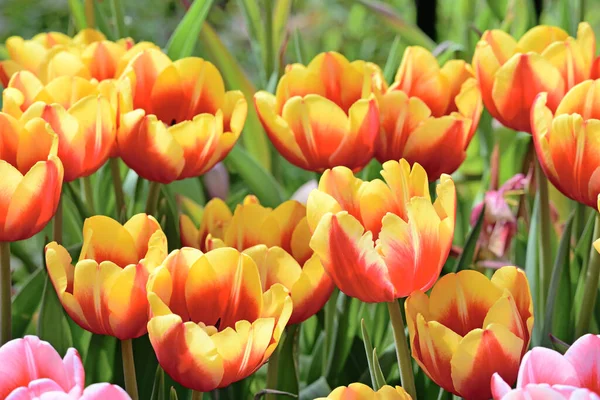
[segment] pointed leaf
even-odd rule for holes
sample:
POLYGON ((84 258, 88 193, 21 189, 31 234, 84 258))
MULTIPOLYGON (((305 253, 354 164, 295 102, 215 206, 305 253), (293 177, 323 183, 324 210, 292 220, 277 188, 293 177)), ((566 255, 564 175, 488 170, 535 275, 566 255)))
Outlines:
POLYGON ((192 4, 170 38, 167 44, 166 52, 172 60, 177 60, 182 58, 191 56, 194 50, 205 20, 214 0, 194 0, 192 4))
POLYGON ((56 349, 59 354, 64 355, 68 349, 73 346, 73 342, 71 332, 64 311, 53 286, 48 275, 46 275, 46 280, 43 292, 42 300, 38 324, 38 337, 50 343, 56 349))
POLYGON ((485 203, 475 224, 472 228, 465 242, 463 249, 455 266, 454 273, 468 268, 472 265, 478 240, 480 235, 484 220, 485 216, 485 212, 486 208, 485 203))
POLYGON ((373 361, 373 369, 376 382, 377 386, 375 389, 376 390, 386 385, 386 383, 378 358, 376 349, 373 349, 372 355, 373 361))
POLYGON ((277 365, 278 373, 277 385, 276 389, 288 393, 296 395, 299 393, 299 370, 298 359, 299 345, 300 327, 298 323, 287 327, 287 333, 284 341, 279 350, 279 357, 277 365))
POLYGON ((154 382, 152 392, 150 399, 153 400, 165 400, 165 378, 163 369, 159 365, 156 370, 154 382))
POLYGON ((44 292, 45 281, 45 277, 44 269, 39 268, 33 273, 23 285, 17 294, 13 297, 12 304, 12 337, 16 338, 23 337, 28 326, 35 313, 38 309, 44 292))

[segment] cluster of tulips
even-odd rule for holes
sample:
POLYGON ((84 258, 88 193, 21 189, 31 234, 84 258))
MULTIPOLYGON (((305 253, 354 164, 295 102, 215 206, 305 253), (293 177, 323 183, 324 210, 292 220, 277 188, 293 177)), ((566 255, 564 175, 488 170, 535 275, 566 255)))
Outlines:
POLYGON ((4 86, 0 128, 0 248, 6 261, 10 242, 27 239, 40 232, 53 218, 59 227, 62 184, 92 175, 106 163, 122 162, 150 183, 147 212, 127 217, 125 204, 118 204, 119 220, 97 214, 83 224, 83 246, 76 262, 62 244, 60 232, 45 248, 46 269, 62 305, 72 320, 90 333, 114 336, 122 342, 126 390, 107 383, 86 385, 82 363, 76 349, 69 350, 63 360, 49 344, 33 336, 10 340, 10 270, 4 261, 0 278, 9 306, 1 308, 0 399, 138 399, 131 340, 147 334, 161 366, 173 380, 194 391, 196 397, 250 376, 270 359, 287 327, 301 323, 321 310, 336 287, 347 295, 368 303, 388 303, 403 387, 384 386, 377 391, 359 382, 335 389, 327 399, 417 399, 411 359, 442 389, 468 399, 600 399, 600 336, 583 335, 563 354, 542 347, 528 350, 534 322, 532 297, 525 272, 513 266, 500 267, 491 278, 473 269, 439 276, 453 244, 457 197, 452 175, 466 158, 466 150, 477 129, 483 107, 505 127, 531 133, 542 172, 565 196, 595 209, 600 191, 600 84, 594 32, 583 22, 575 39, 559 28, 538 25, 517 41, 503 31, 486 31, 477 46, 472 64, 454 59, 441 66, 427 49, 408 46, 394 81, 389 85, 377 64, 352 61, 335 52, 320 53, 308 65, 288 64, 274 94, 259 91, 252 103, 273 146, 293 165, 322 175, 305 203, 290 199, 275 208, 264 207, 250 195, 232 211, 218 198, 207 203, 199 221, 182 214, 179 222, 182 247, 169 253, 167 238, 155 216, 159 185, 204 174, 226 157, 242 133, 250 101, 239 91, 226 91, 222 75, 212 63, 194 56, 172 61, 157 45, 125 39, 113 43, 95 30, 84 29, 74 37, 48 32, 27 40, 14 36, 5 43, 11 59, 0 62, 0 80, 4 86), (354 175, 374 158, 382 163, 382 179, 364 180, 354 175), (405 297, 404 314, 397 300, 405 297))

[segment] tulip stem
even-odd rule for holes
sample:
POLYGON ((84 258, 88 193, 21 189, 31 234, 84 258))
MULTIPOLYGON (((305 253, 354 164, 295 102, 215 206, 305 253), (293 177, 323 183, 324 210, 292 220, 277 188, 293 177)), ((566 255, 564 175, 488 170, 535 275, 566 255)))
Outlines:
MULTIPOLYGON (((594 312, 594 306, 596 301, 598 288, 598 283, 600 276, 600 255, 596 249, 592 246, 591 252, 588 264, 587 275, 585 282, 582 301, 576 326, 575 338, 578 338, 589 331, 589 328, 592 316, 594 312)), ((600 213, 597 213, 593 235, 593 240, 597 239, 600 235, 600 213)))
POLYGON ((58 243, 62 243, 63 219, 63 207, 62 194, 61 196, 54 216, 53 225, 53 240, 58 243))
POLYGON ((191 400, 202 400, 203 396, 203 392, 194 391, 193 389, 191 400))
POLYGON ((11 297, 12 291, 11 278, 10 255, 10 242, 0 242, 0 321, 1 325, 0 332, 0 346, 11 340, 11 297))
POLYGON ((394 335, 394 339, 400 372, 402 386, 413 399, 417 399, 413 372, 411 355, 408 346, 404 322, 399 304, 397 300, 387 303, 394 335))
POLYGON ((150 183, 146 206, 146 214, 150 215, 154 215, 156 213, 160 191, 160 183, 152 181, 150 183))
POLYGON ((126 391, 133 400, 139 400, 135 368, 133 351, 131 338, 125 340, 121 340, 122 352, 123 367, 125 382, 126 391))
POLYGON ((111 172, 114 191, 116 208, 117 218, 122 223, 126 218, 126 210, 125 199, 123 189, 123 185, 120 173, 119 158, 111 158, 109 161, 111 172))
POLYGON ((539 246, 539 273, 541 284, 541 292, 539 298, 543 301, 539 301, 538 308, 540 308, 540 315, 545 315, 545 301, 549 288, 552 271, 552 265, 551 260, 552 250, 550 242, 551 225, 548 186, 548 181, 538 160, 536 160, 536 179, 540 197, 539 230, 540 239, 539 246))
MULTIPOLYGON (((280 348, 278 346, 270 357, 268 361, 267 371, 266 386, 267 389, 277 389, 278 373, 279 356, 279 352, 280 348)), ((267 396, 268 400, 274 396, 267 396)))
POLYGON ((94 202, 93 189, 90 175, 86 177, 83 177, 83 183, 86 202, 88 209, 91 215, 96 215, 94 202))

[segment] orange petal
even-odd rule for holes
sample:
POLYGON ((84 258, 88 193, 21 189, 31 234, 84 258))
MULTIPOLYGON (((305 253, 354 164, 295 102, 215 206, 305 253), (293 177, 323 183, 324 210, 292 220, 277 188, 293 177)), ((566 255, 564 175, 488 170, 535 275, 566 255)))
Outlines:
POLYGON ((567 32, 560 28, 555 26, 540 25, 534 27, 529 30, 519 39, 518 44, 519 50, 524 53, 529 52, 534 52, 540 54, 551 45, 557 42, 564 42, 569 36, 567 32))
POLYGON ((216 238, 224 239, 225 230, 230 223, 233 216, 230 209, 224 201, 218 198, 213 198, 205 206, 201 224, 199 230, 199 242, 201 250, 204 245, 206 238, 209 234, 216 238))
MULTIPOLYGON (((271 218, 275 220, 279 228, 279 240, 277 245, 281 247, 289 253, 292 254, 292 237, 298 225, 306 216, 306 207, 297 201, 290 200, 281 204, 271 212, 271 218)), ((305 238, 306 240, 305 246, 308 247, 308 238, 305 238)), ((296 239, 300 239, 299 235, 296 239)))
POLYGON ((21 127, 21 125, 15 117, 0 111, 0 159, 3 160, 16 167, 17 165, 17 152, 21 127))
POLYGON ((127 66, 122 73, 121 77, 129 76, 132 80, 133 86, 133 100, 134 108, 141 108, 148 113, 153 109, 151 94, 154 88, 155 83, 163 70, 171 64, 171 60, 163 53, 159 50, 154 48, 148 48, 137 54, 132 58, 127 66))
POLYGON ((290 239, 290 253, 301 266, 312 256, 313 252, 309 245, 311 236, 310 227, 309 228, 307 217, 303 217, 294 229, 290 239))
POLYGON ((85 220, 83 228, 83 243, 80 255, 80 260, 87 259, 95 260, 99 264, 105 261, 110 261, 122 268, 131 264, 137 264, 140 259, 137 254, 135 241, 128 230, 118 222, 111 218, 106 216, 96 215, 85 220))
POLYGON ((325 87, 317 71, 311 70, 300 64, 292 64, 286 68, 285 74, 280 79, 276 89, 276 113, 280 115, 285 104, 290 98, 297 96, 303 97, 309 94, 317 94, 326 97, 325 87))
POLYGON ((290 289, 294 309, 288 324, 294 324, 302 322, 314 315, 321 309, 330 298, 334 288, 334 283, 326 272, 318 256, 313 254, 311 258, 303 265, 301 274, 290 289))
POLYGON ((87 67, 90 72, 91 77, 99 81, 116 78, 117 67, 120 58, 126 53, 126 49, 121 45, 117 43, 109 41, 99 41, 93 43, 86 47, 81 56, 83 62, 87 67))

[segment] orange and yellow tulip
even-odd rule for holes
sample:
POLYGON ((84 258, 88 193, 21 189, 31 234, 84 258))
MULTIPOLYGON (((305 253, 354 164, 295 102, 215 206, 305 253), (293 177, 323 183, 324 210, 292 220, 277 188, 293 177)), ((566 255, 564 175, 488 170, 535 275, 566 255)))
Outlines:
POLYGON ((64 165, 65 181, 69 181, 92 174, 107 161, 114 146, 116 135, 117 112, 125 103, 115 81, 106 81, 99 84, 79 77, 60 77, 45 85, 29 71, 21 71, 14 74, 3 94, 3 110, 8 113, 24 121, 28 121, 34 118, 42 118, 49 123, 59 137, 58 148, 58 155, 64 165))
POLYGON ((381 162, 403 158, 411 163, 419 163, 426 171, 431 182, 437 180, 443 173, 452 174, 466 158, 466 150, 477 128, 483 107, 481 94, 470 65, 462 60, 452 60, 447 62, 440 68, 436 59, 429 51, 421 47, 408 47, 405 52, 394 82, 379 99, 381 128, 377 142, 375 156, 381 162))
MULTIPOLYGON (((84 29, 72 38, 64 34, 56 32, 41 33, 28 40, 22 38, 17 36, 9 37, 6 42, 6 48, 10 57, 8 60, 0 61, 0 82, 5 88, 14 73, 22 70, 26 70, 38 75, 40 72, 40 67, 48 60, 48 56, 51 51, 56 48, 62 48, 72 46, 85 46, 92 43, 106 39, 104 35, 100 32, 92 29, 84 29)), ((73 65, 64 62, 63 67, 69 70, 73 70, 73 65)))
POLYGON ((456 194, 454 184, 450 176, 443 174, 437 187, 437 197, 433 205, 430 197, 427 174, 418 163, 411 168, 406 160, 384 162, 382 174, 386 182, 378 179, 369 182, 356 178, 348 168, 338 167, 325 171, 319 182, 319 188, 310 194, 307 205, 307 219, 312 235, 310 246, 320 258, 326 271, 340 290, 346 294, 366 302, 389 302, 408 295, 416 290, 428 290, 436 281, 449 253, 454 232, 456 201, 456 194))
POLYGON ((55 242, 48 243, 45 250, 45 256, 48 273, 60 301, 71 318, 84 329, 97 334, 114 336, 121 340, 132 339, 146 334, 149 311, 146 290, 149 275, 167 256, 167 240, 158 223, 152 216, 137 214, 123 225, 106 216, 94 216, 86 219, 83 228, 83 244, 78 262, 73 266, 71 257, 65 248, 55 242))
POLYGON ((293 303, 293 312, 288 324, 299 323, 312 316, 322 308, 330 297, 334 287, 333 283, 325 271, 319 259, 308 246, 311 235, 307 223, 305 206, 295 201, 286 201, 274 209, 263 207, 254 196, 247 196, 243 203, 238 205, 233 214, 221 199, 213 199, 205 206, 199 230, 189 216, 184 215, 180 216, 181 245, 197 248, 206 251, 223 247, 232 247, 252 257, 258 267, 263 287, 268 288, 277 283, 281 283, 289 290, 293 303))
POLYGON ((375 142, 379 129, 379 115, 377 102, 372 93, 382 85, 381 72, 372 64, 361 61, 350 62, 341 54, 334 52, 326 52, 318 55, 306 66, 299 64, 287 65, 285 75, 280 79, 275 96, 262 90, 255 94, 254 103, 261 121, 270 139, 276 148, 289 162, 303 169, 319 172, 335 166, 345 166, 355 171, 363 168, 372 159, 375 148, 375 142))
POLYGON ((557 27, 540 25, 530 29, 518 42, 505 32, 498 30, 486 31, 477 45, 473 59, 473 67, 482 92, 484 105, 491 115, 508 128, 531 133, 530 112, 535 96, 541 92, 547 92, 548 107, 554 112, 565 92, 575 85, 591 77, 596 45, 595 37, 593 31, 588 23, 582 22, 579 26, 576 39, 571 37, 563 30, 557 27))
POLYGON ((199 250, 185 247, 171 253, 159 268, 153 272, 148 283, 148 300, 150 304, 152 317, 148 323, 149 338, 162 368, 176 381, 186 387, 197 391, 204 392, 227 386, 250 375, 266 362, 275 349, 292 312, 292 301, 287 290, 281 284, 275 284, 267 290, 262 286, 258 268, 252 258, 232 248, 219 248, 204 254, 199 250))
POLYGON ((600 160, 598 156, 600 149, 600 80, 587 80, 573 87, 560 102, 554 114, 548 106, 547 101, 548 97, 546 93, 540 93, 533 104, 531 115, 532 134, 538 159, 548 179, 566 196, 574 200, 595 208, 600 188, 600 160))
POLYGON ((467 399, 490 399, 492 394, 490 384, 492 376, 496 372, 511 386, 516 380, 520 362, 528 347, 533 326, 533 306, 527 279, 523 271, 514 267, 503 267, 496 271, 491 280, 481 273, 471 270, 466 270, 445 275, 435 284, 429 296, 422 291, 414 292, 405 302, 406 317, 413 357, 426 374, 437 384, 446 390, 467 399))
POLYGON ((398 386, 394 387, 386 385, 375 391, 365 384, 359 383, 353 383, 347 386, 341 386, 332 391, 327 397, 322 397, 314 400, 344 400, 348 399, 359 400, 412 400, 412 398, 402 387, 398 386))
POLYGON ((132 81, 134 110, 123 115, 117 137, 119 154, 125 163, 139 175, 148 180, 163 183, 201 175, 206 172, 225 157, 237 141, 245 122, 247 111, 247 103, 241 91, 225 91, 223 79, 214 65, 200 58, 193 57, 185 58, 173 62, 163 53, 155 49, 146 49, 135 56, 125 68, 121 78, 132 81))
POLYGON ((9 242, 26 239, 41 231, 55 214, 60 198, 63 179, 63 165, 57 156, 58 148, 58 137, 49 125, 41 118, 34 118, 25 122, 17 119, 5 113, 0 114, 0 242, 9 242))

